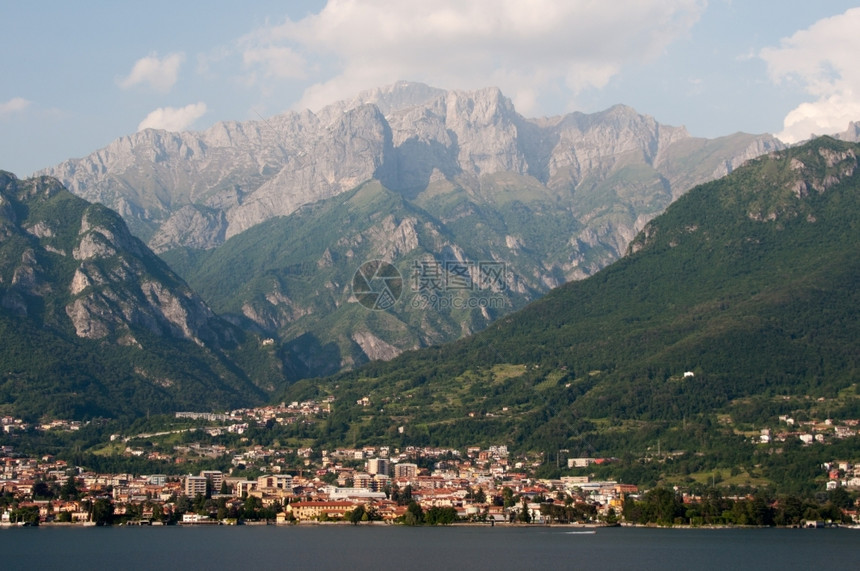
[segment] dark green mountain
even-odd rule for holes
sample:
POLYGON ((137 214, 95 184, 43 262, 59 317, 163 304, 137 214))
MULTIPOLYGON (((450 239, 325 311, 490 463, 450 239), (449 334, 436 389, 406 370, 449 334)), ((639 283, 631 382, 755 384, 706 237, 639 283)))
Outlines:
POLYGON ((139 240, 131 235, 120 217, 102 205, 92 204, 69 193, 54 179, 43 177, 21 181, 8 173, 0 172, 0 397, 0 412, 33 418, 42 415, 64 418, 145 414, 185 409, 206 410, 261 402, 281 376, 274 359, 255 338, 217 317, 199 297, 139 240))
POLYGON ((607 453, 662 433, 663 442, 683 446, 717 432, 715 412, 728 423, 761 422, 792 408, 820 407, 821 415, 860 415, 856 383, 860 369, 860 222, 859 145, 824 138, 751 161, 725 178, 693 188, 643 229, 622 259, 587 279, 562 286, 519 312, 501 319, 483 332, 453 344, 407 353, 388 363, 376 363, 333 378, 298 383, 289 389, 287 398, 334 393, 338 404, 322 440, 357 442, 383 437, 406 442, 448 445, 491 442, 548 450, 567 448, 586 453, 607 453), (355 400, 367 396, 374 406, 357 406, 355 400))
POLYGON ((440 284, 451 276, 444 273, 445 264, 471 269, 470 277, 477 276, 479 261, 499 259, 496 245, 505 243, 505 232, 515 231, 548 252, 562 247, 568 236, 569 215, 545 203, 507 204, 482 209, 469 201, 464 191, 451 192, 449 209, 468 210, 469 226, 444 222, 410 201, 373 180, 349 192, 304 208, 289 216, 269 220, 231 239, 215 250, 175 250, 162 255, 218 313, 247 328, 285 339, 283 355, 289 379, 332 374, 370 359, 390 359, 403 351, 462 337, 487 326, 494 319, 522 306, 546 289, 539 276, 544 270, 533 254, 512 255, 504 267, 509 278, 502 288, 482 287, 475 278, 468 289, 421 292, 422 262, 426 271, 438 270, 440 284), (352 278, 361 264, 377 259, 392 260, 402 280, 403 289, 397 302, 386 311, 373 311, 361 305, 353 294, 352 278), (425 303, 424 292, 444 298, 446 305, 425 303))

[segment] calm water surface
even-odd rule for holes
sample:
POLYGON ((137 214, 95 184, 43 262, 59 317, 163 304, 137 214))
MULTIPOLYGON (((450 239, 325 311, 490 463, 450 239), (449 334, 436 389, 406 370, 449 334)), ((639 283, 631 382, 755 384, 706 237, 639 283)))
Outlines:
POLYGON ((713 530, 603 528, 593 534, 571 533, 572 529, 536 527, 520 528, 498 527, 413 528, 385 526, 214 527, 116 528, 26 528, 0 529, 0 569, 181 569, 405 569, 664 569, 857 569, 860 564, 860 530, 723 529, 713 530))

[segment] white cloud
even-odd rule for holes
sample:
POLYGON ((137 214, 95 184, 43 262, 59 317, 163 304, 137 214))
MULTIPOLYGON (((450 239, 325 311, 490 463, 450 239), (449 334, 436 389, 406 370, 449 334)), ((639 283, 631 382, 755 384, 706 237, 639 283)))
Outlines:
POLYGON ((196 120, 205 114, 207 110, 206 104, 202 102, 197 102, 180 108, 168 107, 159 108, 151 112, 147 116, 138 126, 138 131, 150 128, 177 132, 185 130, 196 120))
POLYGON ((288 47, 269 46, 262 48, 251 48, 243 51, 243 62, 246 67, 262 66, 265 76, 280 78, 301 79, 306 76, 304 58, 288 47))
POLYGON ((0 117, 10 115, 21 112, 28 108, 32 103, 28 100, 20 97, 16 97, 4 102, 0 103, 0 117))
POLYGON ((350 97, 362 89, 388 84, 401 79, 422 81, 444 88, 474 88, 496 85, 525 104, 537 102, 541 91, 561 86, 573 95, 585 89, 604 87, 624 66, 644 62, 659 56, 671 42, 687 33, 703 12, 704 0, 617 0, 613 2, 538 0, 437 0, 433 2, 405 2, 401 0, 330 0, 322 11, 299 20, 259 29, 239 40, 247 70, 271 77, 290 78, 311 77, 317 81, 306 91, 300 105, 314 109, 336 100, 350 97), (308 61, 321 62, 311 69, 308 61))
POLYGON ((137 60, 128 76, 119 81, 120 88, 127 89, 142 83, 147 83, 154 89, 161 92, 169 92, 177 80, 180 67, 186 57, 181 53, 172 53, 161 59, 155 53, 137 60))
POLYGON ((781 140, 791 143, 809 138, 811 134, 829 134, 844 131, 850 121, 860 120, 860 68, 857 64, 857 55, 860 51, 860 8, 852 8, 843 14, 820 20, 807 29, 799 31, 790 37, 782 39, 779 47, 770 47, 762 50, 759 55, 766 62, 771 79, 778 84, 785 82, 798 82, 814 100, 800 105, 787 114, 784 120, 783 131, 777 135, 781 140))

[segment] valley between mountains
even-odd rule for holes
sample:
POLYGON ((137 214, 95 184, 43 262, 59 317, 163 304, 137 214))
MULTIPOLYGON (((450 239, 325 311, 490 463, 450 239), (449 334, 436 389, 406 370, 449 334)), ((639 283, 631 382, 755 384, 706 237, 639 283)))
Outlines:
POLYGON ((318 112, 289 113, 258 121, 218 124, 206 131, 175 133, 147 130, 122 138, 84 158, 70 160, 38 173, 55 177, 77 195, 119 211, 133 233, 160 255, 220 316, 243 329, 274 340, 287 381, 327 374, 470 335, 568 281, 586 278, 622 256, 631 240, 654 217, 693 186, 728 174, 747 160, 784 147, 773 136, 737 134, 712 140, 690 137, 683 127, 667 126, 620 104, 600 113, 530 119, 522 117, 500 90, 446 91, 404 81, 331 105, 318 112), (403 295, 388 312, 369 312, 352 297, 352 279, 359 266, 375 259, 394 264, 404 281, 403 295), (447 279, 453 272, 468 273, 469 288, 440 288, 429 311, 419 275, 438 267, 440 283, 447 279), (491 264, 504 268, 502 288, 480 289, 480 268, 491 264))

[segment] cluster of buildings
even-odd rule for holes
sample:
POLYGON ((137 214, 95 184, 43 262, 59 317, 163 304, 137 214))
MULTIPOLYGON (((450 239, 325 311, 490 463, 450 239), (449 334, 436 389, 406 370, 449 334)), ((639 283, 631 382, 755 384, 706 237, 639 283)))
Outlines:
POLYGON ((211 422, 252 422, 262 425, 270 421, 282 424, 291 424, 297 422, 303 417, 320 416, 331 412, 331 404, 336 399, 332 396, 328 396, 320 401, 311 400, 301 402, 295 401, 288 404, 284 402, 277 405, 238 409, 225 413, 203 412, 175 412, 175 418, 180 419, 204 420, 211 422))
POLYGON ((823 464, 822 468, 827 472, 828 478, 826 485, 828 491, 842 487, 856 490, 860 490, 860 469, 855 465, 847 461, 831 461, 823 464))
MULTIPOLYGON (((331 407, 334 397, 330 396, 318 401, 313 400, 301 402, 283 403, 278 405, 238 409, 224 413, 208 412, 175 412, 175 419, 196 420, 220 424, 206 429, 213 437, 228 432, 241 434, 251 425, 265 425, 268 421, 280 424, 293 424, 309 418, 323 416, 331 412, 331 407)), ((57 419, 31 425, 22 419, 4 415, 0 420, 0 432, 11 433, 18 431, 25 431, 31 428, 44 431, 54 430, 65 431, 76 431, 86 424, 85 422, 57 419)), ((140 436, 157 436, 169 433, 164 432, 140 436)), ((132 439, 128 436, 125 440, 132 439)))
POLYGON ((781 426, 776 431, 769 428, 762 428, 758 437, 752 440, 757 443, 767 444, 773 442, 784 442, 790 439, 799 439, 803 444, 808 445, 816 443, 825 443, 834 439, 843 439, 857 435, 858 426, 860 426, 860 419, 850 419, 839 421, 832 419, 799 421, 788 415, 780 415, 778 419, 781 426))
POLYGON ((588 505, 591 513, 606 514, 610 508, 620 511, 623 495, 637 492, 637 487, 613 482, 594 482, 585 477, 571 477, 554 480, 536 480, 513 470, 498 471, 509 456, 504 445, 489 449, 471 448, 465 453, 454 449, 412 448, 402 451, 385 447, 323 451, 309 469, 299 469, 287 474, 281 466, 268 464, 269 472, 255 477, 239 476, 213 469, 180 476, 165 475, 99 474, 83 470, 51 457, 29 458, 16 456, 11 446, 2 447, 0 485, 5 503, 0 505, 0 523, 12 524, 14 509, 37 508, 40 522, 92 522, 95 501, 109 501, 116 517, 133 514, 135 522, 156 523, 169 519, 195 524, 219 522, 216 504, 240 513, 243 505, 254 497, 256 505, 269 509, 277 523, 342 520, 359 507, 376 520, 393 521, 403 516, 413 501, 425 511, 435 508, 452 508, 461 519, 492 522, 514 521, 522 510, 528 510, 530 522, 545 523, 548 503, 560 506, 588 505), (75 497, 62 498, 55 492, 73 478, 75 497), (54 490, 53 497, 40 497, 38 488, 54 490), (199 508, 192 511, 190 499, 199 508), (200 498, 212 499, 201 504, 200 498))
POLYGON ((20 419, 9 416, 0 417, 0 430, 5 433, 11 433, 15 431, 21 431, 29 429, 29 425, 20 419))
MULTIPOLYGON (((276 522, 343 520, 358 509, 370 519, 392 521, 405 516, 410 502, 425 511, 442 508, 464 520, 495 522, 526 521, 541 523, 578 505, 591 521, 620 513, 625 495, 638 494, 637 486, 610 481, 592 481, 587 475, 549 480, 529 477, 535 468, 553 461, 538 453, 512 455, 504 445, 465 448, 368 446, 319 451, 311 447, 289 448, 254 444, 244 437, 224 440, 231 448, 208 439, 178 438, 177 433, 199 433, 214 437, 226 433, 241 434, 251 426, 271 426, 314 421, 331 412, 333 397, 218 413, 178 412, 175 418, 200 422, 180 423, 176 429, 151 434, 111 435, 112 444, 125 443, 124 454, 161 462, 168 474, 97 474, 52 457, 25 458, 3 442, 15 442, 15 433, 32 429, 74 431, 84 426, 78 422, 57 420, 30 426, 19 418, 1 417, 0 426, 8 436, 0 442, 0 524, 12 524, 16 510, 29 509, 42 521, 92 522, 94 503, 110 504, 113 514, 127 521, 149 522, 174 521, 197 524, 224 521, 224 514, 248 514, 247 503, 265 511, 265 518, 276 522), (224 469, 199 471, 198 462, 224 469), (57 492, 71 481, 75 494, 57 492)), ((781 415, 778 430, 763 429, 754 442, 765 443, 797 438, 809 444, 856 436, 859 420, 800 421, 781 415)), ((849 461, 826 462, 827 489, 860 489, 860 475, 849 461)), ((611 462, 612 458, 563 456, 560 449, 554 459, 557 467, 584 468, 611 462)))

